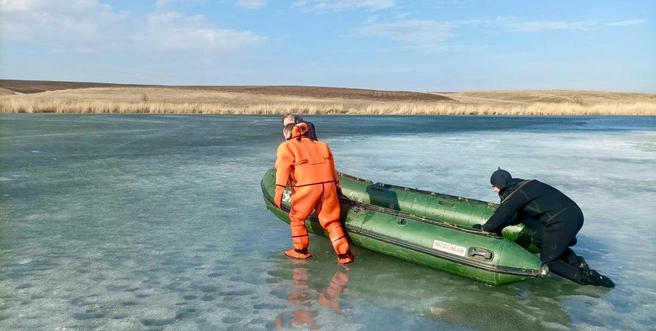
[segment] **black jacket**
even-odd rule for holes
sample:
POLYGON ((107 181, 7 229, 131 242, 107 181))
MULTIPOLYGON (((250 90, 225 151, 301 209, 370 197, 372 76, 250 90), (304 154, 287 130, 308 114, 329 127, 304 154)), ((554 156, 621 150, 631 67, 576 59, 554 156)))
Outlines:
POLYGON ((500 231, 503 227, 520 223, 522 220, 530 218, 539 220, 546 226, 560 222, 564 219, 559 217, 560 213, 568 209, 574 209, 582 218, 582 214, 577 204, 563 193, 551 186, 536 180, 513 180, 513 184, 499 192, 502 201, 497 210, 483 226, 483 231, 496 232, 500 231))

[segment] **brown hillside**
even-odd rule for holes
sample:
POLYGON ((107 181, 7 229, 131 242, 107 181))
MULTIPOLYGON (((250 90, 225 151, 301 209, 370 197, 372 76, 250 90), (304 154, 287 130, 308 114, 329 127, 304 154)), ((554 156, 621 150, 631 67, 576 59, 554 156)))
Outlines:
POLYGON ((349 88, 324 87, 302 86, 219 86, 215 87, 197 86, 182 87, 183 88, 209 90, 213 91, 245 93, 268 95, 283 95, 307 97, 318 98, 335 98, 390 101, 452 101, 452 99, 441 95, 417 92, 399 91, 389 91, 349 88))
POLYGON ((15 95, 18 94, 14 91, 9 89, 4 88, 0 88, 0 96, 3 95, 15 95))
POLYGON ((324 99, 331 98, 390 101, 453 101, 450 97, 435 94, 403 91, 387 91, 349 88, 300 86, 173 86, 151 85, 119 84, 97 83, 69 82, 39 81, 11 80, 0 80, 0 87, 22 93, 35 93, 60 90, 107 87, 166 87, 187 90, 201 90, 219 92, 247 93, 251 94, 307 97, 324 99))
POLYGON ((125 84, 95 83, 83 82, 70 82, 48 81, 11 80, 6 80, 0 79, 0 88, 2 88, 25 94, 59 90, 104 87, 134 87, 141 86, 143 85, 125 84))

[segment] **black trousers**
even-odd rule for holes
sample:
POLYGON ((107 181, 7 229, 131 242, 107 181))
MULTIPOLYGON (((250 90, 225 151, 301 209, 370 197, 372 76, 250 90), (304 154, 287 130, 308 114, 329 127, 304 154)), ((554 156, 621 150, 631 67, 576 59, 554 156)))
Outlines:
POLYGON ((560 276, 581 284, 585 284, 582 275, 583 269, 579 268, 582 258, 575 254, 569 247, 575 245, 577 241, 576 236, 583 225, 583 216, 578 208, 567 208, 561 212, 535 233, 532 238, 534 245, 539 248, 541 253, 540 258, 542 262, 548 266, 550 271, 560 276))

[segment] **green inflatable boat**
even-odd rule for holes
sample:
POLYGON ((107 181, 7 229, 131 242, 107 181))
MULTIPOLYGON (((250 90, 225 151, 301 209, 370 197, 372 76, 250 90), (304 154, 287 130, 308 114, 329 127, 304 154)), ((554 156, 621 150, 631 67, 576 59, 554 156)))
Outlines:
MULTIPOLYGON (((362 203, 375 205, 399 211, 416 216, 444 222, 470 229, 474 224, 484 224, 492 215, 497 208, 499 204, 472 199, 381 183, 375 183, 369 180, 339 173, 341 186, 343 194, 351 200, 362 203)), ((525 227, 523 224, 505 227, 502 234, 504 238, 513 241, 533 253, 538 253, 539 249, 531 244, 531 235, 543 225, 538 220, 531 220, 525 227)))
MULTIPOLYGON (((380 253, 447 272, 492 285, 503 285, 524 280, 528 278, 546 276, 548 270, 542 267, 539 258, 515 243, 502 237, 434 219, 412 215, 406 212, 353 200, 341 199, 342 212, 341 219, 350 240, 354 245, 380 253)), ((275 189, 275 169, 270 169, 265 174, 261 182, 262 192, 267 209, 284 222, 289 223, 288 215, 290 202, 288 190, 284 195, 282 210, 273 205, 273 197, 275 189)), ((327 236, 314 214, 305 222, 309 232, 323 236, 327 236)), ((344 191, 345 182, 340 182, 344 191)))

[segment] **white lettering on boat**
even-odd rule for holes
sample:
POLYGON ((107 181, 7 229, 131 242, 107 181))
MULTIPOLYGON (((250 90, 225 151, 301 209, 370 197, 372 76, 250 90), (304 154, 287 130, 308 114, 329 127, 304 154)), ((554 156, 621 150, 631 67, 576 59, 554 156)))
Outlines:
POLYGON ((445 252, 461 256, 465 257, 467 249, 464 247, 455 245, 437 240, 434 240, 433 247, 433 249, 439 250, 445 252))

